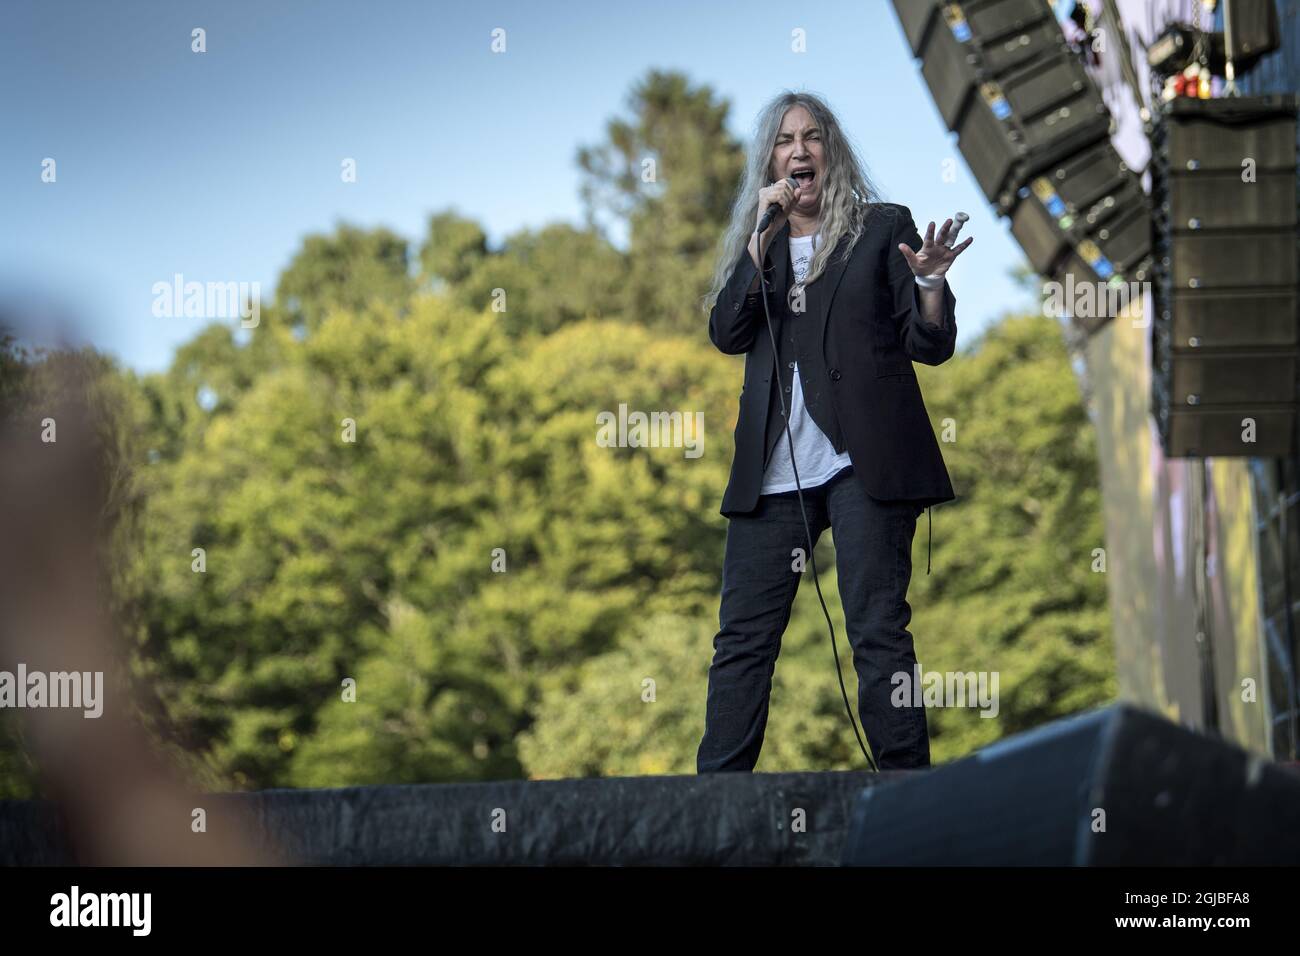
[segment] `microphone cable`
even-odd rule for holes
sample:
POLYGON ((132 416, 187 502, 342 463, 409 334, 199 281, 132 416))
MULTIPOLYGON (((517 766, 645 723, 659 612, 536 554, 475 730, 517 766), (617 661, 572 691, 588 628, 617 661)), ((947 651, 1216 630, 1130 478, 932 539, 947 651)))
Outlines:
MULTIPOLYGON (((808 548, 808 557, 814 573, 814 581, 819 601, 828 626, 836 673, 847 714, 859 746, 872 772, 880 772, 864 743, 848 698, 842 673, 833 624, 821 590, 815 558, 814 547, 799 478, 788 414, 781 391, 781 377, 778 350, 768 303, 768 296, 763 265, 764 256, 760 256, 759 275, 761 296, 773 354, 775 387, 780 402, 789 452, 808 548)), ((761 232, 755 228, 756 248, 762 252, 761 232)))

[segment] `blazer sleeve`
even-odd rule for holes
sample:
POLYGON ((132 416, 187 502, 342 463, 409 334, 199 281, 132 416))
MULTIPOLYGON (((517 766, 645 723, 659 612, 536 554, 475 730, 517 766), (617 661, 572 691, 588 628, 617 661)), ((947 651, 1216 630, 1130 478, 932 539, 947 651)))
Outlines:
POLYGON ((889 250, 888 275, 892 295, 894 326, 899 329, 901 346, 911 360, 935 367, 948 360, 954 354, 956 335, 955 297, 946 279, 943 288, 944 304, 941 325, 933 326, 924 317, 921 310, 920 291, 911 268, 897 245, 904 243, 915 252, 921 248, 923 241, 908 207, 900 205, 889 250))
MULTIPOLYGON (((755 340, 756 334, 763 321, 763 309, 759 291, 747 292, 758 272, 747 248, 737 263, 727 284, 721 292, 712 309, 709 320, 710 341, 724 354, 739 354, 749 351, 755 340)), ((770 289, 774 279, 774 269, 769 248, 764 259, 767 285, 770 289)))

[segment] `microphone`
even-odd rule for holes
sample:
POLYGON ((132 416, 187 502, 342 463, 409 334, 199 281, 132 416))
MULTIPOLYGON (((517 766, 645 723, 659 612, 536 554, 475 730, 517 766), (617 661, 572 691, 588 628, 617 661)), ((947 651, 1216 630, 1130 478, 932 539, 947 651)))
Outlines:
MULTIPOLYGON (((775 217, 783 210, 779 203, 771 203, 767 209, 756 230, 760 235, 768 229, 775 217)), ((799 182, 792 177, 787 177, 785 181, 789 183, 793 189, 799 189, 799 182)))

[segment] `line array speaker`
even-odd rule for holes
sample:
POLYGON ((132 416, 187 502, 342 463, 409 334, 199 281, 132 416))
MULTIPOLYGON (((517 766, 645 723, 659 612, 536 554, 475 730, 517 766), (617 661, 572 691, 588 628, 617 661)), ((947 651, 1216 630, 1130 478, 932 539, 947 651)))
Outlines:
POLYGON ((921 0, 894 0, 894 7, 914 52, 922 60, 922 73, 947 127, 958 134, 958 146, 986 198, 1005 216, 1015 204, 1020 188, 1038 173, 1110 135, 1110 117, 1098 89, 1067 42, 1047 0, 968 0, 962 3, 921 0))
POLYGON ((1108 140, 1102 140, 1038 174, 1020 188, 1011 217, 1011 230, 1036 272, 1063 280, 1068 273, 1076 284, 1124 282, 1129 276, 1140 282, 1149 279, 1151 243, 1151 207, 1138 176, 1131 171, 1108 140))
POLYGON ((1151 411, 1156 419, 1165 454, 1170 457, 1280 457, 1290 455, 1295 443, 1300 334, 1297 310, 1300 265, 1297 237, 1297 95, 1291 94, 1201 100, 1182 97, 1161 104, 1155 113, 1152 134, 1152 182, 1154 267, 1151 411))

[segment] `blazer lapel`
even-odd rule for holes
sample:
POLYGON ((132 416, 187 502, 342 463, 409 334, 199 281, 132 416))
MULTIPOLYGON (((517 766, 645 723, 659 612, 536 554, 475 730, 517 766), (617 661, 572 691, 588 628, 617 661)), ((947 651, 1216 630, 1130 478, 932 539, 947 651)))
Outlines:
POLYGON ((825 334, 830 307, 837 288, 848 264, 848 260, 844 253, 851 236, 844 235, 831 254, 822 276, 807 288, 808 309, 815 315, 817 323, 817 341, 824 345, 825 334))
POLYGON ((781 303, 786 301, 792 280, 791 265, 789 251, 790 228, 788 219, 769 246, 769 252, 772 259, 774 274, 772 291, 772 302, 781 303))
MULTIPOLYGON (((841 238, 833 252, 821 277, 805 289, 805 306, 817 323, 817 341, 824 343, 826 327, 831 303, 848 263, 843 257, 850 237, 846 235, 841 238)), ((793 277, 789 246, 790 227, 788 219, 769 246, 774 273, 772 300, 777 303, 783 303, 782 308, 789 307, 789 294, 793 285, 793 277)))

